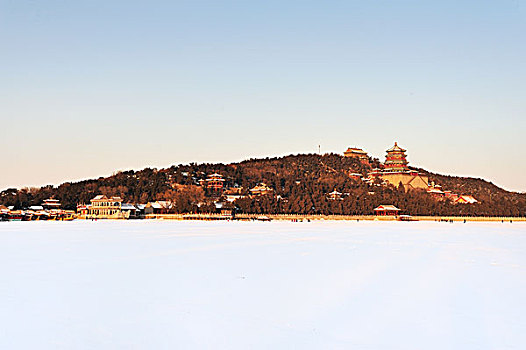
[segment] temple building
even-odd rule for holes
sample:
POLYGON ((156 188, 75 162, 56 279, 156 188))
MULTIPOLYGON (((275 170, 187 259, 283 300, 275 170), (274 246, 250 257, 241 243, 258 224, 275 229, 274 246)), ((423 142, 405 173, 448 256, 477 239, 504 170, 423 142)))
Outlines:
POLYGON ((232 187, 225 191, 223 194, 227 202, 233 202, 238 199, 241 199, 246 197, 245 192, 243 187, 232 187))
POLYGON ((45 209, 59 209, 61 206, 61 202, 60 204, 59 200, 52 198, 48 198, 43 201, 42 206, 45 209))
POLYGON ((405 192, 413 189, 423 189, 427 190, 429 186, 428 183, 428 176, 421 174, 416 171, 409 169, 406 157, 406 150, 398 146, 396 142, 395 142, 394 146, 387 150, 386 160, 384 164, 384 169, 380 172, 378 177, 394 186, 399 186, 400 183, 404 186, 405 192))
POLYGON ((220 195, 223 191, 224 185, 225 180, 221 174, 215 173, 210 175, 204 180, 201 180, 200 183, 201 185, 214 194, 220 195))
POLYGON ((384 164, 384 171, 400 172, 409 171, 408 165, 408 161, 406 159, 405 149, 403 149, 397 145, 397 142, 395 142, 394 146, 387 150, 386 160, 384 164))
POLYGON ((273 189, 268 186, 264 183, 261 183, 249 190, 251 196, 257 196, 271 194, 273 193, 273 189))
POLYGON ((435 182, 431 182, 428 189, 427 188, 427 193, 434 197, 434 198, 438 200, 442 200, 446 198, 445 195, 447 194, 443 191, 442 190, 442 186, 434 183, 435 182))
POLYGON ((359 159, 362 163, 364 163, 368 164, 369 162, 369 158, 367 152, 359 148, 354 147, 350 147, 344 152, 344 156, 347 157, 359 159))

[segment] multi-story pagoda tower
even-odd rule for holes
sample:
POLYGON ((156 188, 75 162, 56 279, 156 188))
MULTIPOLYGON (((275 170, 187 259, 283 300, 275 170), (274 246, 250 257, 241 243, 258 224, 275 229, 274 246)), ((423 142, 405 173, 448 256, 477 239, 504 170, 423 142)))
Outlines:
POLYGON ((387 150, 386 160, 384 164, 384 169, 380 172, 374 171, 369 174, 370 178, 378 177, 384 181, 387 182, 396 187, 402 184, 407 192, 412 189, 428 189, 428 182, 429 180, 427 175, 418 173, 418 171, 409 169, 406 157, 405 150, 398 146, 396 142, 395 142, 394 146, 387 150))
POLYGON ((408 166, 408 162, 406 159, 405 149, 403 149, 397 145, 397 142, 395 142, 394 146, 386 151, 387 152, 384 171, 389 172, 404 172, 409 170, 408 166))
POLYGON ((221 174, 216 173, 209 175, 207 179, 203 181, 202 179, 201 183, 207 190, 209 192, 214 195, 221 195, 223 191, 224 187, 225 180, 221 174))

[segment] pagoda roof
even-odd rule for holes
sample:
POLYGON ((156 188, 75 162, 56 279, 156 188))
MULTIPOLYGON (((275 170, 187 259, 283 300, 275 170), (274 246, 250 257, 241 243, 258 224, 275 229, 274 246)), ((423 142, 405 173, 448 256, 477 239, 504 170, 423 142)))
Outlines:
POLYGON ((226 180, 221 177, 210 177, 205 180, 207 181, 224 181, 226 180))
POLYGON ((396 152, 394 151, 402 152, 406 152, 406 150, 402 148, 397 145, 397 142, 395 142, 394 146, 387 150, 386 152, 396 152))
POLYGON ((385 211, 383 210, 392 211, 398 211, 402 210, 398 208, 393 205, 381 205, 374 209, 374 211, 385 211))
POLYGON ((122 199, 120 197, 116 196, 112 196, 111 198, 106 196, 107 195, 98 195, 91 200, 92 201, 121 201, 122 203, 122 199))
POLYGON ((362 154, 367 155, 367 151, 366 153, 363 149, 354 147, 349 147, 346 152, 358 153, 362 154))

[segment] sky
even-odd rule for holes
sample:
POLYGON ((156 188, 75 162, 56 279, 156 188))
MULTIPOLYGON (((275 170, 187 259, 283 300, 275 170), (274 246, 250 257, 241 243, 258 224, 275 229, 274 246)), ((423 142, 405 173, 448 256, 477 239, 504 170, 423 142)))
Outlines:
POLYGON ((252 158, 314 152, 343 152, 348 146, 359 146, 381 160, 395 141, 408 150, 409 164, 439 173, 483 178, 509 190, 526 192, 526 163, 523 156, 526 143, 526 1, 511 0, 491 1, 351 1, 284 1, 129 1, 0 0, 0 188, 36 186, 107 176, 119 170, 162 167, 191 162, 231 162, 252 158))

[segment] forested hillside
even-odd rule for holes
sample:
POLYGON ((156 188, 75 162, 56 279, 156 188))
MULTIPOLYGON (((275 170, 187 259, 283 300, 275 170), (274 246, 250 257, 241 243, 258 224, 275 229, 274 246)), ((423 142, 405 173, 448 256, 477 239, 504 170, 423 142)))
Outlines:
POLYGON ((405 191, 392 185, 369 184, 350 177, 349 173, 360 173, 364 175, 373 168, 381 166, 377 159, 370 159, 371 166, 363 164, 355 159, 333 154, 320 155, 306 154, 276 158, 254 159, 232 164, 195 164, 179 165, 164 169, 145 169, 138 171, 122 171, 109 177, 64 184, 57 187, 49 186, 38 188, 8 189, 0 193, 0 203, 7 206, 13 205, 17 208, 26 208, 31 205, 39 205, 45 198, 54 197, 60 200, 65 208, 74 209, 78 203, 88 203, 96 194, 116 195, 131 203, 144 203, 156 200, 169 200, 175 203, 174 212, 204 212, 216 210, 212 203, 225 200, 213 195, 198 183, 212 173, 219 173, 225 178, 225 188, 237 188, 238 192, 247 196, 234 202, 239 212, 254 213, 368 214, 379 204, 393 204, 402 209, 404 213, 414 215, 526 216, 526 195, 506 191, 485 180, 441 175, 427 172, 431 181, 441 184, 444 189, 460 194, 471 194, 480 202, 476 204, 454 204, 448 200, 438 201, 423 190, 405 191), (274 194, 252 197, 248 196, 248 190, 261 182, 274 190, 274 194), (342 193, 342 200, 330 200, 327 194, 335 190, 342 193))

